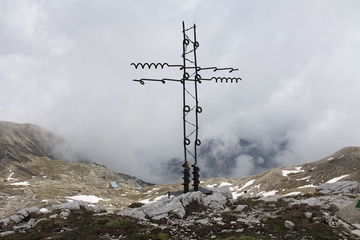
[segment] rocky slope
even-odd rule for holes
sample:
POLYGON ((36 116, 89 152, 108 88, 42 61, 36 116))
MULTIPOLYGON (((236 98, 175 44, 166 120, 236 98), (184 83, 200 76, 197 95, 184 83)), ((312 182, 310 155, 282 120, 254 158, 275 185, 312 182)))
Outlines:
POLYGON ((356 204, 359 198, 360 147, 346 147, 320 160, 291 167, 276 168, 243 179, 229 178, 215 178, 201 179, 200 187, 214 190, 213 195, 207 196, 199 192, 177 196, 173 193, 182 189, 182 183, 152 186, 134 177, 115 173, 104 166, 89 162, 75 162, 58 160, 60 156, 57 147, 65 140, 34 125, 0 122, 0 234, 5 239, 15 239, 24 238, 25 234, 27 239, 67 239, 88 234, 90 239, 151 239, 315 239, 357 239, 359 229, 356 204), (69 201, 74 201, 79 208, 73 209, 67 205, 69 201), (113 189, 108 186, 111 181, 117 181, 118 187, 113 189), (65 205, 64 209, 53 208, 58 205, 65 205), (101 209, 101 214, 95 213, 101 209), (167 198, 170 191, 171 198, 167 198), (77 205, 76 201, 83 201, 77 205))
MULTIPOLYGON (((352 224, 343 219, 343 215, 358 210, 355 205, 358 201, 357 197, 359 186, 357 182, 344 182, 340 184, 333 183, 322 186, 318 190, 325 191, 337 189, 337 193, 330 195, 321 193, 291 196, 284 196, 276 195, 261 197, 240 197, 234 200, 229 188, 225 186, 215 189, 212 195, 206 195, 200 192, 192 192, 175 197, 165 198, 149 204, 134 203, 128 208, 117 212, 107 211, 102 207, 89 205, 81 201, 54 205, 46 209, 35 207, 23 209, 4 219, 0 219, 0 239, 80 239, 85 235, 90 239, 360 239, 360 224, 352 224), (355 193, 349 194, 349 184, 356 187, 351 189, 355 193)), ((359 219, 360 213, 352 213, 355 220, 359 219)))
POLYGON ((107 204, 114 207, 118 205, 123 206, 128 204, 132 201, 124 197, 124 194, 137 195, 136 188, 152 185, 137 178, 124 174, 114 172, 104 166, 95 163, 91 163, 89 160, 80 162, 74 160, 84 160, 84 158, 74 153, 70 152, 67 156, 74 156, 74 159, 61 158, 65 155, 59 150, 65 146, 65 140, 58 136, 40 127, 30 124, 20 124, 8 122, 0 122, 0 218, 12 213, 14 210, 18 210, 28 206, 38 205, 45 206, 48 204, 67 201, 66 197, 77 195, 98 195, 105 199, 110 199, 107 204), (115 181, 119 187, 115 189, 109 188, 109 184, 115 181))

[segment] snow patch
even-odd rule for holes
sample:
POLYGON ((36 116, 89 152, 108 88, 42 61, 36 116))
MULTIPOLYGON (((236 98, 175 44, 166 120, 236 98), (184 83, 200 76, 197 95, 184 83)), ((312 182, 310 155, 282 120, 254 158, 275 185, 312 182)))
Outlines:
POLYGON ((299 188, 303 188, 314 187, 318 187, 312 184, 307 184, 309 185, 306 185, 298 187, 299 188))
POLYGON ((341 179, 346 177, 350 175, 349 174, 345 174, 347 175, 344 175, 331 179, 325 183, 334 183, 340 180, 341 179))
POLYGON ((219 186, 219 187, 226 186, 230 186, 233 184, 226 182, 222 182, 219 186))
POLYGON ((39 211, 42 213, 47 213, 50 211, 46 208, 41 208, 39 211))
POLYGON ((150 190, 149 190, 143 194, 149 194, 153 192, 154 191, 156 191, 160 189, 158 188, 154 188, 150 190))
POLYGON ((301 192, 290 192, 290 193, 283 195, 286 196, 292 196, 301 194, 301 192))
POLYGON ((311 177, 309 176, 306 177, 298 179, 296 179, 296 181, 300 181, 309 179, 311 177))
POLYGON ((150 198, 138 201, 144 204, 148 204, 151 203, 156 202, 166 197, 168 197, 168 195, 163 195, 156 197, 154 200, 150 201, 150 198))
POLYGON ((28 186, 31 184, 28 182, 15 182, 17 183, 12 183, 9 185, 18 186, 28 186))
POLYGON ((288 174, 295 173, 304 172, 304 170, 301 170, 301 167, 295 167, 296 170, 282 170, 282 174, 285 178, 288 174))
POLYGON ((237 199, 240 196, 244 194, 244 192, 242 190, 247 187, 251 185, 255 182, 255 180, 251 180, 247 182, 240 188, 239 189, 237 185, 232 192, 233 199, 237 199))
POLYGON ((69 200, 68 201, 70 200, 81 201, 88 203, 97 203, 101 200, 104 200, 101 198, 97 197, 93 195, 79 195, 75 196, 65 197, 69 200))
POLYGON ((258 195, 263 195, 264 197, 271 196, 277 194, 275 193, 279 191, 277 190, 272 190, 267 192, 263 191, 259 192, 258 195))
POLYGON ((11 177, 15 174, 10 168, 10 173, 8 177, 7 176, 7 181, 12 181, 12 180, 16 181, 19 180, 11 177))
POLYGON ((239 189, 238 190, 240 191, 245 188, 251 185, 255 182, 255 180, 251 180, 247 182, 243 185, 245 186, 243 186, 239 189))

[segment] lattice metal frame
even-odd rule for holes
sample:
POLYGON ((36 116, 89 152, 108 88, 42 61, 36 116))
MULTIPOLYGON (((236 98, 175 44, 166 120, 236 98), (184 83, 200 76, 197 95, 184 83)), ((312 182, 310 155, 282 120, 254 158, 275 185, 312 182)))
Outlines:
POLYGON ((233 68, 204 67, 204 68, 198 66, 196 53, 199 43, 196 38, 196 24, 186 30, 184 21, 182 24, 183 42, 182 65, 174 65, 166 63, 131 63, 137 70, 140 66, 143 70, 145 67, 149 68, 153 68, 157 69, 159 66, 162 70, 165 67, 173 68, 178 68, 183 71, 182 78, 178 79, 167 78, 159 79, 142 78, 132 80, 144 85, 146 81, 162 82, 164 84, 168 81, 180 82, 183 87, 183 144, 184 150, 183 179, 184 193, 189 192, 190 174, 190 169, 189 160, 192 159, 193 175, 193 182, 194 191, 199 191, 199 169, 197 165, 197 149, 201 144, 199 137, 199 115, 202 111, 202 109, 199 105, 198 96, 198 85, 202 83, 202 81, 210 81, 215 80, 215 82, 236 83, 242 80, 240 77, 213 77, 206 79, 202 78, 199 72, 207 70, 220 71, 228 71, 231 73, 238 70, 233 68))

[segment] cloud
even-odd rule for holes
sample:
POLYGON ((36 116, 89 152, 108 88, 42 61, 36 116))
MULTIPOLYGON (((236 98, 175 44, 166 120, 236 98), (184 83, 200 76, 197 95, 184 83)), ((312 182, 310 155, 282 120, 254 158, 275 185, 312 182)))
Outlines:
MULTIPOLYGON (((200 116, 200 139, 204 142, 215 138, 224 143, 221 148, 232 150, 240 138, 254 141, 266 150, 277 149, 280 142, 287 141, 287 149, 274 156, 274 162, 280 165, 290 165, 318 159, 349 145, 358 145, 360 113, 356 110, 356 104, 359 100, 359 61, 360 19, 358 15, 360 4, 356 1, 342 2, 266 1, 198 1, 167 2, 129 1, 0 1, 0 119, 18 122, 29 122, 40 125, 61 135, 89 157, 117 171, 134 175, 148 181, 160 181, 151 171, 160 163, 174 158, 182 159, 182 89, 180 83, 147 83, 143 86, 131 80, 144 77, 155 78, 181 78, 182 72, 177 69, 149 70, 135 70, 129 63, 136 62, 167 62, 173 64, 182 64, 182 20, 188 28, 195 23, 197 27, 197 38, 200 44, 197 53, 199 65, 240 68, 230 76, 239 76, 244 80, 236 84, 205 82, 199 86, 199 103, 203 110, 200 116)), ((237 160, 239 172, 243 162, 250 170, 259 165, 252 155, 240 155, 237 160)), ((224 73, 204 72, 200 74, 205 78, 224 73)), ((250 171, 243 171, 236 176, 245 176, 250 171)))

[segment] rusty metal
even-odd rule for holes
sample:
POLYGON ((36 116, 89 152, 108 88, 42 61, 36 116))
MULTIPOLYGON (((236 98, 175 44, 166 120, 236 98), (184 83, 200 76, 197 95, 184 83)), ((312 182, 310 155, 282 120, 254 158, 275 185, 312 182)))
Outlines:
POLYGON ((183 179, 184 193, 189 192, 190 174, 190 162, 194 162, 191 166, 193 169, 193 182, 194 191, 199 191, 199 173, 200 169, 197 165, 197 149, 201 144, 199 137, 199 115, 202 111, 198 99, 198 84, 200 84, 204 81, 213 81, 223 83, 237 83, 243 79, 236 77, 220 77, 202 78, 199 72, 208 70, 217 71, 229 71, 229 73, 239 70, 231 67, 222 68, 214 67, 198 67, 196 51, 199 46, 199 43, 196 38, 196 25, 186 29, 184 21, 182 22, 183 46, 182 61, 182 65, 177 65, 165 63, 131 63, 135 68, 148 69, 161 67, 159 68, 164 69, 165 67, 174 68, 178 68, 183 71, 181 79, 164 78, 160 79, 142 78, 133 80, 143 85, 147 82, 160 82, 164 84, 169 81, 172 82, 180 82, 183 87, 183 144, 184 150, 183 179), (192 120, 189 113, 193 113, 192 120))

